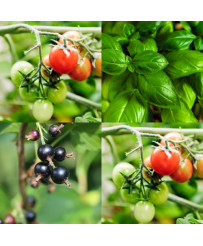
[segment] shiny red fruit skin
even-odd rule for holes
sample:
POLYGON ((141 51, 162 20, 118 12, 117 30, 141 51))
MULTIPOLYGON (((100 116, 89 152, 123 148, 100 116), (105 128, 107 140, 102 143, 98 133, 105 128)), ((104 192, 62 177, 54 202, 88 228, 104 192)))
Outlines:
MULTIPOLYGON (((76 51, 72 50, 67 50, 67 54, 62 50, 64 49, 60 49, 56 46, 54 47, 53 47, 49 55, 49 58, 50 64, 54 71, 60 74, 67 74, 74 70, 77 65, 78 61, 78 54, 76 51)), ((71 45, 71 41, 67 44, 71 45)))
POLYGON ((152 167, 156 173, 157 172, 159 175, 163 175, 163 176, 172 174, 174 172, 177 170, 180 162, 180 158, 178 153, 170 151, 170 153, 169 151, 170 156, 167 156, 164 150, 161 150, 157 148, 155 148, 151 155, 151 163, 152 167))
POLYGON ((196 164, 197 168, 194 167, 194 173, 197 177, 202 178, 203 178, 203 158, 199 160, 198 159, 197 166, 196 164))
MULTIPOLYGON (((165 138, 176 141, 181 141, 182 139, 181 135, 179 133, 175 132, 169 132, 168 134, 164 135, 165 138)), ((181 146, 177 144, 176 146, 180 147, 181 149, 181 150, 182 155, 185 151, 185 149, 181 148, 181 146)), ((165 143, 162 139, 160 143, 165 146, 165 143)), ((174 145, 171 143, 169 143, 169 147, 171 147, 174 145)))
POLYGON ((90 60, 86 57, 84 57, 72 72, 68 74, 70 78, 76 81, 82 81, 86 79, 90 76, 91 72, 91 64, 90 60))
POLYGON ((193 166, 190 160, 189 159, 185 159, 183 162, 182 160, 178 168, 175 172, 170 175, 171 179, 176 182, 181 183, 188 181, 192 176, 193 172, 193 166))
POLYGON ((12 215, 8 214, 8 216, 7 214, 4 220, 4 223, 7 224, 15 224, 15 219, 12 215))

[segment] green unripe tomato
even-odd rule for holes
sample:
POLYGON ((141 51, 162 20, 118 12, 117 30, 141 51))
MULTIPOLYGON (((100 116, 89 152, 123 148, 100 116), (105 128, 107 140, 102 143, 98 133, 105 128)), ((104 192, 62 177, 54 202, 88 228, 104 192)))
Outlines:
POLYGON ((11 78, 12 80, 16 85, 18 88, 22 82, 24 78, 23 77, 19 71, 20 71, 25 74, 27 74, 31 72, 34 68, 29 62, 24 61, 21 61, 17 62, 12 66, 11 71, 11 78))
POLYGON ((132 190, 129 195, 129 190, 127 189, 122 189, 121 192, 121 196, 124 201, 128 203, 135 204, 140 200, 138 200, 140 197, 136 190, 132 190))
POLYGON ((32 112, 35 119, 39 122, 45 122, 49 120, 52 117, 54 109, 52 102, 46 99, 40 99, 36 100, 33 106, 32 112))
POLYGON ((148 201, 140 201, 138 202, 137 202, 134 208, 134 214, 135 218, 138 222, 143 224, 148 223, 154 218, 155 212, 155 208, 152 202, 148 201))
POLYGON ((50 88, 46 87, 45 91, 45 95, 47 95, 48 99, 52 101, 55 105, 56 104, 63 102, 66 98, 67 90, 66 84, 62 81, 61 81, 55 85, 58 89, 58 90, 54 88, 50 88))
MULTIPOLYGON (((113 181, 119 189, 120 189, 123 184, 125 180, 125 179, 120 173, 120 172, 127 176, 128 176, 134 172, 135 172, 135 168, 131 164, 124 162, 122 163, 120 163, 115 166, 112 173, 112 177, 113 181)), ((133 176, 134 176, 137 174, 135 173, 133 176)))
POLYGON ((169 191, 167 186, 163 181, 162 183, 157 186, 156 187, 160 190, 158 191, 159 190, 149 189, 147 191, 148 197, 150 200, 151 201, 156 205, 160 205, 164 203, 168 199, 168 195, 169 191))
POLYGON ((109 102, 105 100, 102 100, 102 113, 105 113, 107 109, 109 106, 109 102))
POLYGON ((37 88, 34 87, 29 90, 29 92, 27 92, 27 88, 26 87, 23 87, 19 88, 19 93, 21 97, 24 101, 33 102, 35 102, 37 100, 38 94, 37 88))

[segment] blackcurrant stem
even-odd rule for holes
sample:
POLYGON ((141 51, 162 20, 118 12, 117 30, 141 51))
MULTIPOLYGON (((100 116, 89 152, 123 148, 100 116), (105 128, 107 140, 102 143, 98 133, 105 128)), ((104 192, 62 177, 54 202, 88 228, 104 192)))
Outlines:
POLYGON ((53 167, 54 169, 55 167, 55 166, 50 156, 48 156, 47 159, 49 161, 49 165, 53 167))
POLYGON ((44 177, 40 174, 36 177, 35 181, 37 182, 42 178, 44 177))
POLYGON ((71 187, 71 182, 70 184, 67 178, 64 182, 70 189, 71 187))
POLYGON ((52 193, 56 190, 56 186, 53 184, 49 186, 51 187, 48 188, 48 193, 52 193))
POLYGON ((33 139, 33 136, 31 135, 25 135, 25 137, 28 141, 33 139))
POLYGON ((75 161, 75 158, 73 152, 69 154, 66 154, 66 158, 73 158, 75 161))

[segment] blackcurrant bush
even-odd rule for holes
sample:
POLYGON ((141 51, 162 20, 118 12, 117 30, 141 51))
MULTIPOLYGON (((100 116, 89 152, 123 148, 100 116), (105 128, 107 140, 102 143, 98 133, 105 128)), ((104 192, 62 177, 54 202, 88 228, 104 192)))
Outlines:
POLYGON ((7 214, 4 220, 5 224, 15 224, 15 218, 11 215, 9 214, 8 216, 7 214))
POLYGON ((27 199, 30 207, 34 207, 34 206, 36 202, 35 198, 32 196, 28 196, 27 199))
POLYGON ((38 156, 42 161, 51 160, 51 159, 54 155, 54 148, 51 146, 47 144, 43 145, 41 145, 38 150, 38 156))
POLYGON ((65 127, 64 126, 62 123, 60 126, 56 125, 52 125, 50 126, 48 131, 50 135, 50 136, 55 137, 57 137, 61 135, 61 128, 65 127))
POLYGON ((36 214, 32 211, 26 211, 25 217, 27 222, 33 222, 35 220, 36 216, 36 214))
POLYGON ((0 217, 0 224, 3 224, 3 221, 0 217))
POLYGON ((49 166, 45 163, 43 162, 41 162, 37 164, 36 165, 34 169, 35 175, 37 176, 36 181, 39 181, 40 179, 47 178, 51 175, 51 170, 49 166))
POLYGON ((28 135, 25 136, 27 140, 35 141, 39 139, 40 138, 40 134, 36 129, 32 129, 34 130, 29 131, 28 135))
POLYGON ((55 147, 54 153, 54 157, 53 157, 56 161, 60 162, 64 160, 66 157, 66 152, 65 148, 61 147, 57 147, 56 149, 55 147))
POLYGON ((62 166, 57 166, 59 167, 54 168, 52 172, 51 177, 54 183, 59 184, 66 183, 69 187, 68 176, 69 178, 69 173, 68 169, 62 166))

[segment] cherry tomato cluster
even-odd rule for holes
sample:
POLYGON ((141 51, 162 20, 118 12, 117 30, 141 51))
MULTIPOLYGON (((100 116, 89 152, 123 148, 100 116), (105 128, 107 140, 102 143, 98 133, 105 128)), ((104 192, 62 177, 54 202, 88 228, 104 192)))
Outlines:
MULTIPOLYGON (((42 144, 38 149, 38 158, 42 161, 37 163, 34 167, 34 172, 36 177, 34 181, 38 182, 41 180, 47 180, 50 176, 52 182, 57 184, 61 184, 65 183, 70 189, 71 185, 68 181, 69 175, 70 175, 69 171, 66 167, 60 166, 55 167, 55 166, 52 160, 53 159, 59 162, 63 161, 66 158, 74 157, 73 153, 69 154, 68 155, 64 147, 57 147, 54 149, 51 145, 47 144, 42 144)), ((61 130, 64 126, 64 124, 59 124, 61 125, 51 125, 48 131, 51 137, 57 137, 61 135, 61 130)), ((27 140, 35 141, 39 139, 40 138, 40 134, 37 129, 32 129, 34 130, 29 131, 28 135, 25 136, 27 140)))
MULTIPOLYGON (((11 79, 19 89, 19 93, 22 99, 31 103, 33 103, 32 112, 35 119, 40 122, 46 122, 52 117, 54 110, 54 104, 59 104, 65 100, 67 93, 67 88, 65 83, 60 78, 61 75, 66 74, 72 79, 76 81, 83 81, 89 77, 92 71, 96 75, 101 77, 101 56, 98 55, 98 58, 91 63, 90 59, 88 57, 86 50, 77 43, 72 44, 70 41, 66 41, 66 46, 64 46, 64 42, 61 38, 57 45, 53 47, 49 54, 45 55, 42 60, 46 68, 42 65, 40 77, 29 79, 34 75, 35 71, 34 67, 29 62, 23 61, 16 62, 11 69, 11 79)), ((81 39, 80 34, 76 31, 68 31, 62 36, 76 40, 81 39)))
MULTIPOLYGON (((155 148, 151 155, 152 156, 147 156, 144 160, 145 166, 150 170, 150 174, 145 167, 142 171, 143 178, 152 182, 145 186, 148 187, 144 189, 145 197, 143 197, 143 193, 141 191, 141 180, 135 181, 136 177, 135 177, 139 170, 136 170, 131 164, 127 163, 120 163, 115 166, 112 173, 112 177, 113 181, 116 185, 121 191, 121 196, 124 201, 135 205, 134 210, 134 215, 136 220, 140 223, 149 223, 153 218, 155 214, 155 206, 163 204, 168 198, 168 193, 169 193, 167 185, 160 180, 164 176, 170 176, 171 179, 176 182, 181 183, 188 181, 192 176, 193 172, 198 178, 203 178, 203 158, 197 161, 197 164, 193 166, 192 161, 188 158, 182 156, 187 151, 179 145, 176 146, 179 151, 175 150, 175 149, 172 143, 168 142, 168 149, 165 145, 166 143, 162 140, 160 146, 155 148)), ((165 135, 164 137, 171 140, 178 141, 183 140, 180 134, 171 132, 165 135)))

